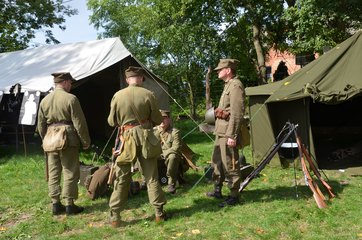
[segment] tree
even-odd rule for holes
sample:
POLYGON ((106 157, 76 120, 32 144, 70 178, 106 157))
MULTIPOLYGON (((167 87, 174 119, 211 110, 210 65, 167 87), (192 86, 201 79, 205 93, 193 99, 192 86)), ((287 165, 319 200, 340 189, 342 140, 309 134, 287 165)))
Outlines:
POLYGON ((357 0, 343 0, 339 1, 329 0, 297 0, 287 8, 283 17, 287 23, 288 35, 288 39, 290 43, 288 47, 290 51, 296 54, 303 53, 312 53, 317 52, 322 53, 324 47, 332 47, 348 38, 357 30, 362 29, 362 8, 361 1, 357 0))
POLYGON ((178 96, 178 103, 187 103, 190 108, 190 113, 194 118, 196 114, 196 107, 204 97, 204 85, 203 81, 206 70, 209 65, 215 65, 219 58, 221 38, 218 33, 218 28, 221 21, 219 1, 206 1, 199 0, 195 1, 153 0, 123 0, 119 1, 111 0, 89 0, 88 5, 93 11, 91 18, 96 27, 102 27, 105 31, 103 36, 107 37, 114 36, 119 36, 128 49, 155 72, 172 85, 171 96, 178 96), (183 94, 185 88, 188 92, 187 96, 183 94))
POLYGON ((43 30, 45 31, 46 43, 59 43, 58 39, 55 39, 51 30, 48 29, 58 25, 60 29, 64 30, 66 26, 62 25, 65 21, 64 15, 71 16, 77 14, 77 10, 69 8, 71 6, 65 6, 62 0, 52 0, 54 1, 46 0, 28 1, 18 0, 0 0, 0 9, 3 9, 0 13, 0 52, 5 52, 19 50, 27 48, 31 40, 35 37, 36 31, 43 30))

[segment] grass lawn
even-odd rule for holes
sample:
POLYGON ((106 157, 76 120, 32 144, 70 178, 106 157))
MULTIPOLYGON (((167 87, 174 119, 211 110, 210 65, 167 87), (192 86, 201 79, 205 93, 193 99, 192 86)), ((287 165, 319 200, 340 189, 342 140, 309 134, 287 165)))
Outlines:
MULTIPOLYGON (((147 193, 142 191, 137 195, 131 196, 122 214, 124 224, 118 229, 111 228, 108 224, 108 198, 103 198, 92 201, 87 197, 85 188, 80 186, 80 194, 77 204, 86 207, 85 212, 76 216, 52 216, 50 200, 47 195, 47 185, 44 174, 44 161, 40 146, 34 146, 25 158, 23 153, 15 154, 0 145, 0 239, 314 239, 362 239, 361 209, 362 205, 361 195, 362 179, 361 174, 350 174, 334 170, 325 171, 331 185, 337 197, 328 202, 328 209, 318 209, 310 190, 305 184, 303 174, 300 170, 286 169, 268 166, 263 170, 258 178, 253 180, 241 194, 242 204, 232 207, 218 208, 219 200, 205 198, 205 193, 213 188, 204 176, 204 169, 210 160, 212 149, 212 141, 205 135, 195 131, 187 136, 184 140, 197 155, 193 161, 203 170, 198 171, 190 170, 186 173, 187 184, 178 188, 175 195, 167 194, 168 204, 164 207, 173 218, 160 224, 154 222, 154 211, 148 202, 147 193)), ((81 153, 81 160, 89 163, 92 158, 92 151, 81 153)), ((179 127, 184 136, 194 126, 185 124, 179 127)), ((244 151, 248 162, 252 162, 249 147, 244 151)), ((228 195, 228 189, 224 186, 223 194, 228 195)), ((104 163, 100 160, 93 163, 100 165, 104 163)), ((135 178, 140 178, 136 173, 135 178)))

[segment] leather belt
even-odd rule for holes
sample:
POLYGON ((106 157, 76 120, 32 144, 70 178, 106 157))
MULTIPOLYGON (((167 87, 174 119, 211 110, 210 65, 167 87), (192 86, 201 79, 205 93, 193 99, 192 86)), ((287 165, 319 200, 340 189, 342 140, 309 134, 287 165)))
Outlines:
POLYGON ((57 122, 53 122, 55 123, 48 124, 48 126, 56 126, 69 125, 73 125, 72 121, 59 121, 57 122))

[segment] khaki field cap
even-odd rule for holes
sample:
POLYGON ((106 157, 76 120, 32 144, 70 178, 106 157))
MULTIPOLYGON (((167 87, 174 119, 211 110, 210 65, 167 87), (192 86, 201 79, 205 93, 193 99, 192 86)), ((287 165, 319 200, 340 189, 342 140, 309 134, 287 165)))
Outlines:
POLYGON ((166 110, 160 110, 161 115, 164 117, 169 117, 170 111, 166 110))
POLYGON ((127 79, 129 77, 140 76, 144 76, 144 72, 143 68, 139 67, 131 66, 125 71, 125 75, 127 79))
POLYGON ((239 62, 237 59, 220 59, 220 60, 217 67, 213 70, 217 71, 224 68, 230 68, 234 70, 236 70, 237 66, 239 62))
POLYGON ((53 73, 50 75, 54 76, 54 83, 59 83, 66 80, 71 80, 72 82, 72 83, 76 81, 71 75, 69 72, 59 72, 57 73, 53 73))

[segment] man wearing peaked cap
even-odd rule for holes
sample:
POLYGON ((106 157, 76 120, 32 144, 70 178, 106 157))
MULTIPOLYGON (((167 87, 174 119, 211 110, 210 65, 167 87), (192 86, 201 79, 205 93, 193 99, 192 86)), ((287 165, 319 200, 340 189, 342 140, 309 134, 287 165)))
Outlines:
POLYGON ((114 94, 110 104, 110 112, 107 120, 109 125, 113 127, 119 127, 123 145, 120 154, 117 158, 112 170, 115 172, 115 178, 113 184, 113 191, 109 201, 110 211, 110 219, 112 227, 119 227, 121 222, 121 213, 126 203, 131 182, 132 175, 131 168, 137 159, 142 169, 142 174, 146 182, 149 201, 155 209, 155 219, 157 222, 165 220, 166 216, 163 207, 166 203, 166 198, 158 179, 158 173, 157 162, 161 152, 161 145, 153 132, 153 127, 158 125, 162 122, 162 118, 156 98, 152 92, 142 87, 144 72, 142 68, 130 66, 125 72, 126 80, 129 86, 120 90, 114 94), (150 148, 142 148, 147 145, 150 148))
POLYGON ((215 69, 218 75, 218 78, 224 81, 224 88, 218 106, 215 110, 215 114, 216 118, 214 134, 216 136, 212 158, 212 166, 214 170, 212 177, 214 184, 214 190, 205 194, 209 197, 218 198, 222 198, 222 189, 223 183, 227 178, 230 192, 230 196, 218 206, 223 207, 227 205, 236 205, 239 201, 239 188, 241 180, 240 164, 238 160, 239 159, 238 146, 240 143, 240 137, 241 125, 244 113, 245 105, 244 107, 245 97, 244 88, 242 83, 236 76, 236 71, 239 61, 235 59, 220 59, 218 66, 215 69))
POLYGON ((178 179, 183 173, 181 168, 182 166, 182 158, 181 149, 182 145, 181 138, 179 130, 173 127, 170 116, 170 111, 166 110, 160 110, 161 114, 163 117, 163 122, 158 126, 154 129, 157 137, 158 135, 161 141, 162 151, 161 157, 165 164, 167 169, 166 173, 168 180, 168 186, 167 191, 172 194, 176 193, 176 185, 179 179, 178 179))
POLYGON ((64 213, 68 215, 78 214, 85 209, 74 204, 74 202, 78 197, 78 181, 80 177, 79 148, 81 144, 85 150, 90 146, 90 138, 86 121, 79 101, 76 96, 70 93, 71 85, 74 79, 69 72, 61 72, 51 74, 54 78, 55 90, 46 96, 41 102, 39 107, 37 128, 43 142, 42 146, 47 156, 47 162, 49 171, 48 176, 48 185, 49 195, 53 204, 52 215, 58 215, 64 213), (63 174, 63 188, 60 187, 62 172, 63 174), (65 206, 61 203, 61 199, 65 201, 65 206), (58 131, 64 135, 57 135, 58 131), (50 139, 55 141, 48 141, 50 139))
POLYGON ((66 80, 70 80, 73 84, 76 81, 69 72, 56 72, 58 73, 54 73, 50 74, 54 77, 54 83, 58 83, 62 82, 66 80))

